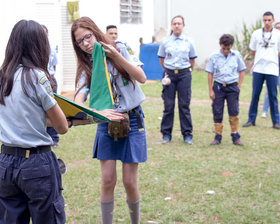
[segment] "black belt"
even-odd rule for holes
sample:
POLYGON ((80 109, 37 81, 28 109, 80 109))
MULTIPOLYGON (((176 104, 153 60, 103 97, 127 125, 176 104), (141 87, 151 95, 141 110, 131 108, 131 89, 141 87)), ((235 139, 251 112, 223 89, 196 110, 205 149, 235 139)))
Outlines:
POLYGON ((7 146, 3 144, 1 146, 1 153, 9 155, 19 156, 20 157, 29 158, 30 154, 35 154, 47 152, 51 151, 51 146, 39 146, 35 148, 27 148, 13 147, 7 146))
POLYGON ((177 69, 173 70, 165 68, 167 69, 164 69, 168 72, 173 72, 171 73, 177 74, 185 72, 191 72, 191 70, 192 72, 191 67, 183 69, 177 69))
POLYGON ((239 84, 236 82, 228 84, 224 83, 220 83, 215 81, 216 84, 221 85, 224 87, 235 86, 239 84))
POLYGON ((137 118, 137 123, 139 131, 145 130, 143 128, 143 126, 141 121, 141 117, 140 114, 138 110, 139 106, 138 106, 126 112, 129 113, 135 113, 137 118))

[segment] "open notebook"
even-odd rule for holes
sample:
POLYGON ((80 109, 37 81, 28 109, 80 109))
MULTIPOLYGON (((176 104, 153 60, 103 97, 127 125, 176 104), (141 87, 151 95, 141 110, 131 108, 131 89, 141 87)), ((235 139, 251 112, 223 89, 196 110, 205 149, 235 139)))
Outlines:
POLYGON ((107 118, 99 114, 88 109, 77 104, 70 100, 55 93, 54 92, 55 99, 60 107, 64 113, 67 119, 72 119, 72 120, 76 119, 81 120, 90 120, 92 124, 93 123, 102 123, 109 122, 111 121, 107 118))

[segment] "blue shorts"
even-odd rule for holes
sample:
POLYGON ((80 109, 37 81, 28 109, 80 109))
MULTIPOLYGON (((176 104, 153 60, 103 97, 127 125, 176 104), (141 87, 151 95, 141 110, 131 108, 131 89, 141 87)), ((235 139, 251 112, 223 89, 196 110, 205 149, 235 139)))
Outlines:
POLYGON ((120 160, 124 163, 139 163, 147 161, 147 150, 146 135, 144 123, 144 115, 142 110, 140 106, 136 110, 139 112, 143 129, 139 129, 137 121, 137 117, 135 112, 129 113, 130 125, 131 130, 129 132, 128 137, 120 138, 116 141, 111 137, 109 136, 108 131, 108 123, 98 124, 98 126, 94 144, 93 151, 93 158, 96 158, 100 160, 120 160))

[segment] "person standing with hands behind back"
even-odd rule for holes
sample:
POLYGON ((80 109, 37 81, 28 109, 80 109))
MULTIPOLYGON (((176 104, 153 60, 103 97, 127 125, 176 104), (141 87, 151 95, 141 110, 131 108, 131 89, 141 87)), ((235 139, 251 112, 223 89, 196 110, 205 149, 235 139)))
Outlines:
POLYGON ((172 137, 172 131, 174 118, 175 96, 178 91, 178 101, 181 130, 185 143, 192 144, 193 133, 192 135, 193 128, 190 110, 191 92, 191 72, 194 66, 196 57, 197 57, 194 45, 182 32, 185 26, 184 19, 182 16, 178 15, 171 20, 171 24, 172 32, 170 36, 163 40, 163 41, 159 48, 158 55, 160 59, 160 63, 165 71, 165 75, 170 79, 170 85, 163 85, 162 96, 164 103, 164 111, 161 126, 161 132, 163 136, 162 143, 167 143, 171 141, 172 137))
MULTIPOLYGON (((270 106, 269 103, 269 98, 268 96, 267 85, 265 89, 264 99, 263 108, 263 112, 261 117, 264 118, 268 117, 267 116, 268 111, 270 106)), ((278 59, 279 65, 279 70, 278 83, 277 83, 279 91, 280 91, 280 55, 279 57, 279 61, 278 59)), ((280 31, 280 22, 276 22, 278 23, 275 23, 274 28, 280 31)))
POLYGON ((62 194, 62 184, 60 171, 56 156, 51 150, 52 140, 46 130, 46 123, 51 124, 59 134, 65 134, 68 130, 68 124, 64 114, 53 97, 52 89, 49 81, 50 77, 47 68, 49 56, 49 44, 48 39, 41 25, 34 21, 21 20, 14 26, 7 45, 5 58, 0 70, 0 141, 2 141, 0 159, 0 224, 13 224, 17 223, 24 224, 30 223, 30 216, 33 224, 50 224, 56 223, 65 224, 64 200, 62 194))
POLYGON ((144 116, 140 104, 144 101, 145 97, 137 82, 145 83, 146 79, 145 74, 141 68, 142 64, 139 60, 135 61, 128 52, 125 45, 121 43, 116 44, 105 35, 89 17, 81 17, 72 23, 71 34, 73 46, 77 56, 78 64, 76 78, 76 84, 77 88, 75 96, 75 102, 81 105, 85 106, 85 100, 90 91, 92 72, 95 60, 92 55, 95 44, 103 46, 106 55, 107 67, 114 84, 119 101, 115 106, 116 110, 111 109, 107 109, 100 111, 93 110, 102 115, 112 120, 123 118, 123 113, 128 112, 130 124, 130 130, 127 137, 115 139, 108 134, 108 123, 98 124, 94 145, 93 153, 93 157, 100 160, 102 176, 101 185, 101 202, 102 224, 111 224, 113 221, 114 199, 114 191, 117 180, 116 163, 119 159, 122 163, 122 168, 123 184, 126 191, 131 223, 136 224, 140 224, 140 195, 138 187, 138 164, 147 161, 147 155, 146 134, 143 120, 144 116))
POLYGON ((239 109, 239 98, 240 88, 242 84, 244 78, 245 72, 246 67, 241 55, 238 51, 231 51, 234 41, 233 35, 225 34, 220 37, 219 43, 221 48, 219 52, 212 54, 208 63, 206 67, 206 71, 208 75, 209 95, 212 101, 213 101, 212 106, 214 121, 215 131, 215 136, 214 140, 210 145, 217 145, 221 143, 222 138, 224 103, 225 100, 227 100, 227 104, 229 117, 229 121, 231 128, 232 143, 236 145, 241 146, 244 144, 240 141, 240 136, 238 132, 239 118, 238 119, 239 109))
POLYGON ((277 87, 279 72, 279 64, 278 59, 280 55, 280 31, 276 29, 273 29, 274 16, 271 12, 267 12, 263 14, 263 19, 264 27, 253 32, 250 42, 249 46, 251 50, 254 57, 253 73, 252 96, 249 111, 248 117, 248 121, 242 126, 245 127, 255 126, 258 108, 259 98, 263 86, 264 80, 266 82, 268 93, 270 108, 271 116, 274 129, 280 130, 279 118, 279 114, 277 94, 277 87))

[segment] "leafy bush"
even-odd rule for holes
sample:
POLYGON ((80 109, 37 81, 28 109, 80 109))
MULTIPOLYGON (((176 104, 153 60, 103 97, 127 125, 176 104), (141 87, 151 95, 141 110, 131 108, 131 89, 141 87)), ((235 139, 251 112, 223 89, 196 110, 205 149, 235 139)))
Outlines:
POLYGON ((251 49, 250 51, 249 45, 252 33, 256 30, 261 28, 262 26, 262 20, 260 19, 258 20, 257 20, 255 24, 250 26, 250 27, 245 23, 243 21, 243 25, 241 31, 233 34, 235 40, 233 48, 239 51, 243 57, 244 60, 247 66, 247 69, 250 70, 250 68, 253 62, 253 58, 251 54, 251 49))

